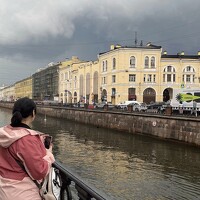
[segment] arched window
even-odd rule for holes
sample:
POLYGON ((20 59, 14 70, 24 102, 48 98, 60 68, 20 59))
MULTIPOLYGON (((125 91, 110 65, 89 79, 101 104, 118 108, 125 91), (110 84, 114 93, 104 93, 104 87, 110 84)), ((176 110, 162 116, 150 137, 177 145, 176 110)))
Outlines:
POLYGON ((145 58, 145 68, 149 68, 149 57, 147 55, 145 58))
POLYGON ((131 56, 130 59, 130 68, 135 68, 135 64, 136 60, 134 56, 131 56))
POLYGON ((164 68, 163 75, 163 82, 173 82, 171 83, 176 82, 176 72, 174 67, 172 66, 168 66, 164 68))
POLYGON ((155 57, 153 57, 155 56, 151 57, 151 68, 155 68, 155 57))
POLYGON ((195 81, 195 70, 192 66, 188 66, 183 69, 182 82, 185 83, 194 83, 195 81))
POLYGON ((116 69, 116 58, 113 58, 113 69, 116 69))

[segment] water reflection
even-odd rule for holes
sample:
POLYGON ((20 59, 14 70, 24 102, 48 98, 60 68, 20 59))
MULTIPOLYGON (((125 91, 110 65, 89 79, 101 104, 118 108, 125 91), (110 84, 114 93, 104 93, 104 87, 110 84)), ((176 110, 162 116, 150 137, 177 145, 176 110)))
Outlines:
POLYGON ((179 200, 186 199, 192 200, 199 199, 200 194, 199 190, 200 184, 200 168, 199 170, 200 161, 199 157, 200 149, 177 143, 172 143, 147 137, 140 135, 134 135, 119 132, 76 123, 61 119, 55 119, 47 117, 46 122, 43 116, 38 116, 33 125, 33 128, 49 134, 53 135, 54 139, 54 151, 56 158, 89 183, 109 195, 117 199, 129 200, 154 199, 175 199, 179 200))

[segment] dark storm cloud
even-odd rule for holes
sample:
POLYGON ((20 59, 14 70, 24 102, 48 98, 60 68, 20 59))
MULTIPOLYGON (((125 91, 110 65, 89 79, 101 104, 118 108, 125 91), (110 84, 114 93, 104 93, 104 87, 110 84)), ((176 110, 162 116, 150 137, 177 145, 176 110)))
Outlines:
POLYGON ((45 67, 48 63, 61 61, 74 55, 84 60, 93 60, 97 59, 97 54, 108 50, 111 44, 133 45, 136 31, 139 44, 142 39, 144 44, 150 41, 161 46, 170 53, 176 54, 178 52, 183 50, 188 54, 195 54, 199 50, 200 28, 198 24, 200 15, 199 12, 200 0, 168 0, 164 1, 158 0, 95 0, 60 0, 56 1, 52 0, 15 0, 15 4, 10 0, 0 0, 0 85, 13 83, 34 73, 38 68, 45 67))

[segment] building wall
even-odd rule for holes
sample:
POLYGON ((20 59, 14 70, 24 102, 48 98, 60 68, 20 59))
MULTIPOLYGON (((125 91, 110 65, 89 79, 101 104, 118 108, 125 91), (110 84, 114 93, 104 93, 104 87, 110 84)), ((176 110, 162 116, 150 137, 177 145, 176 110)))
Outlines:
POLYGON ((170 100, 173 97, 172 94, 173 89, 190 88, 195 89, 199 89, 200 87, 200 70, 199 72, 200 65, 200 61, 197 55, 195 59, 191 59, 190 57, 170 58, 162 58, 161 61, 161 80, 160 84, 161 90, 161 94, 162 96, 165 89, 171 90, 170 96, 170 100), (171 79, 172 80, 166 80, 166 77, 168 73, 169 77, 173 74, 174 74, 175 78, 175 80, 171 79), (166 70, 168 66, 171 66, 173 72, 164 72, 164 70, 166 70), (165 76, 165 80, 164 78, 163 76, 165 76))
POLYGON ((52 63, 46 67, 39 70, 39 71, 32 75, 32 79, 33 79, 32 83, 33 87, 33 99, 36 100, 58 100, 59 94, 58 95, 58 90, 59 74, 58 67, 60 64, 61 63, 52 64, 52 63))
MULTIPOLYGON (((136 99, 137 101, 146 103, 155 102, 166 101, 172 98, 173 89, 182 88, 191 88, 195 89, 200 87, 200 54, 188 56, 183 53, 175 55, 167 55, 167 52, 162 52, 162 47, 149 44, 145 46, 137 46, 127 47, 111 45, 111 49, 106 52, 99 54, 97 61, 81 61, 75 56, 65 61, 60 62, 56 64, 52 64, 40 70, 32 75, 32 81, 33 91, 28 85, 32 83, 24 80, 23 80, 16 83, 16 97, 21 97, 25 95, 32 95, 35 100, 41 100, 48 99, 52 100, 56 97, 60 102, 67 103, 76 103, 80 101, 84 103, 97 103, 103 101, 112 102, 114 105, 128 100, 136 99)), ((2 90, 1 91, 1 97, 4 93, 2 90)))
POLYGON ((32 77, 28 77, 28 78, 22 80, 15 83, 15 93, 16 99, 24 97, 28 97, 32 99, 32 77))
POLYGON ((74 56, 72 56, 72 58, 65 61, 60 62, 59 69, 59 101, 65 103, 70 103, 74 102, 74 92, 78 92, 75 90, 77 89, 78 79, 75 80, 76 75, 77 71, 77 63, 81 63, 82 62, 78 57, 74 56), (75 87, 76 85, 76 89, 75 87))
POLYGON ((0 100, 5 101, 14 101, 16 99, 15 90, 15 85, 14 84, 3 88, 1 92, 1 97, 2 99, 0 100))
POLYGON ((143 93, 146 88, 153 88, 156 92, 156 99, 157 101, 161 99, 160 90, 160 68, 161 48, 156 48, 152 49, 139 47, 140 48, 126 48, 120 47, 103 54, 99 56, 99 60, 101 71, 100 80, 101 78, 102 89, 107 91, 107 101, 112 101, 112 88, 116 88, 115 100, 115 104, 129 100, 129 88, 135 88, 135 93, 137 101, 143 102, 143 93), (150 67, 150 61, 153 56, 155 59, 155 67, 150 67), (146 76, 146 80, 148 75, 152 75, 152 81, 148 81, 144 82, 144 76, 146 76), (149 66, 145 68, 145 58, 147 55, 149 58, 149 66), (133 66, 130 65, 130 60, 134 55, 135 61, 135 65, 133 66), (116 60, 116 66, 113 70, 113 61, 114 57, 116 60), (129 78, 131 76, 135 76, 134 81, 130 81, 129 78), (112 81, 114 75, 116 79, 115 82, 112 81), (155 75, 155 81, 153 81, 153 75, 155 75), (105 63, 108 65, 105 68, 105 63))

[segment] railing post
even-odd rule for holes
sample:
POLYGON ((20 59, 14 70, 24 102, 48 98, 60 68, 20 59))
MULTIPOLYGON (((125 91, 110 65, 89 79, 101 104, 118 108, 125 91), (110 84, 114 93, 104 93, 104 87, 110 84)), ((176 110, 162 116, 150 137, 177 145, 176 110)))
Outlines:
POLYGON ((71 183, 71 180, 65 176, 62 172, 61 174, 62 180, 61 195, 61 200, 65 200, 66 198, 65 198, 67 194, 67 199, 68 200, 72 200, 72 196, 70 187, 71 183))
POLYGON ((78 193, 79 200, 91 200, 92 197, 91 196, 88 192, 84 190, 76 184, 75 187, 78 193))

